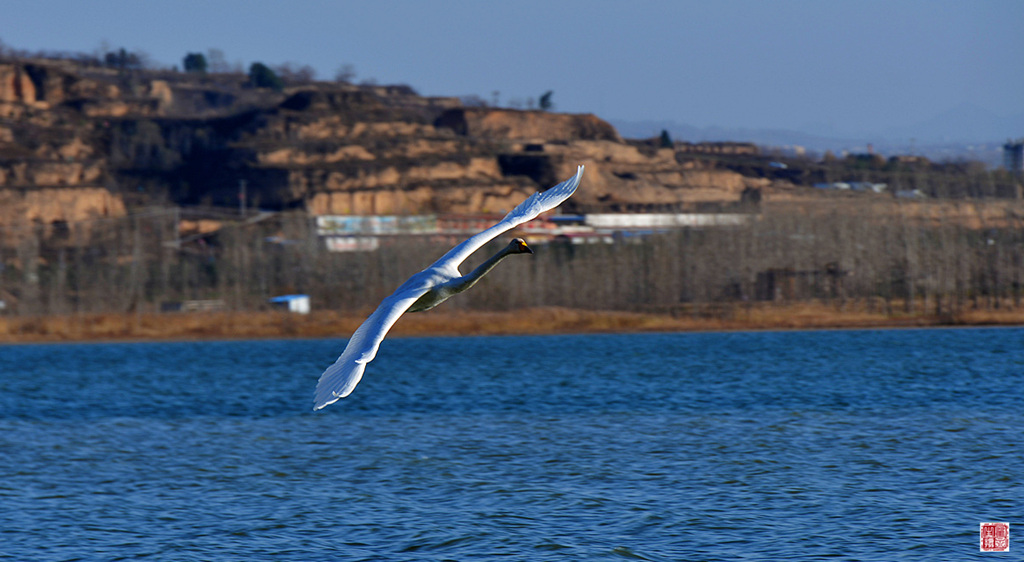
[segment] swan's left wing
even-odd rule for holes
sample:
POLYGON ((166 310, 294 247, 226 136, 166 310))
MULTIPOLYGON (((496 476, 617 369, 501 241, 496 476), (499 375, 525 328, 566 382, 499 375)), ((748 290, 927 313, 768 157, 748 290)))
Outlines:
POLYGON ((381 343, 389 330, 402 314, 421 296, 428 291, 427 286, 408 287, 415 277, 386 299, 357 329, 349 340, 346 347, 336 362, 325 370, 319 379, 316 387, 314 410, 318 410, 349 395, 361 379, 367 363, 373 360, 381 343))
POLYGON ((433 264, 433 267, 457 267, 474 252, 502 233, 512 228, 537 217, 540 213, 553 209, 566 200, 573 194, 580 182, 585 166, 579 165, 576 175, 559 184, 544 191, 535 193, 529 197, 517 206, 495 225, 473 236, 453 248, 433 264))

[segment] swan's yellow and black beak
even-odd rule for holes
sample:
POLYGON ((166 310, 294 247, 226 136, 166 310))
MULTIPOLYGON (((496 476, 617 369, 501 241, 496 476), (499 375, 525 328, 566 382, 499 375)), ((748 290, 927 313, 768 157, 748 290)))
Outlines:
POLYGON ((515 247, 516 253, 523 253, 534 254, 533 250, 528 246, 524 240, 520 238, 515 238, 512 243, 515 247))

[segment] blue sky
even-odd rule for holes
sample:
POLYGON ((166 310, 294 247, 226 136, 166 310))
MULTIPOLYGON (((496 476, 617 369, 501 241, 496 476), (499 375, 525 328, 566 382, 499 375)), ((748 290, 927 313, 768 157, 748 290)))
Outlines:
POLYGON ((546 0, 488 1, 356 1, 164 0, 130 1, 0 0, 0 40, 13 49, 95 51, 103 44, 143 51, 163 66, 179 65, 186 52, 220 48, 230 63, 309 64, 328 80, 343 63, 354 66, 357 81, 371 78, 380 83, 407 83, 426 95, 476 95, 489 100, 497 90, 502 104, 554 91, 553 100, 560 112, 592 112, 612 120, 669 120, 700 127, 784 128, 836 135, 889 134, 952 111, 1016 118, 1002 131, 997 118, 990 133, 997 142, 1024 132, 1012 130, 1024 112, 1024 2, 1018 0, 902 1, 787 0, 663 1, 546 0))

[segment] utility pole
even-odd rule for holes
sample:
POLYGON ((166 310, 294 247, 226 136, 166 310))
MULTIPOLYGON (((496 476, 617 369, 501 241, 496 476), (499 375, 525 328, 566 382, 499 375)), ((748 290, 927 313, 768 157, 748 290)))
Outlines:
POLYGON ((241 179, 239 182, 239 212, 241 217, 244 218, 245 216, 246 202, 246 193, 247 183, 245 179, 241 179))

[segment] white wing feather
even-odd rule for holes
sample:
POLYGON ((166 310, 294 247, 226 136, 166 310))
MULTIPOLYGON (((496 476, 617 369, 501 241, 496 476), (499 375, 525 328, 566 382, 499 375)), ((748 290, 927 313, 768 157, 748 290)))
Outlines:
POLYGON ((414 291, 403 294, 396 293, 386 298, 376 310, 357 329, 349 340, 344 350, 335 363, 326 369, 319 379, 316 389, 314 410, 318 410, 350 394, 361 379, 366 365, 374 358, 381 343, 389 330, 398 319, 429 288, 425 287, 420 291, 414 291))
POLYGON ((474 252, 502 233, 537 217, 540 213, 553 209, 570 197, 579 185, 585 166, 579 165, 575 176, 542 192, 535 193, 522 202, 511 211, 500 221, 493 226, 473 236, 456 246, 434 263, 432 267, 457 267, 474 252))
POLYGON ((534 218, 543 212, 554 208, 570 197, 578 187, 584 168, 580 165, 575 176, 543 192, 535 193, 517 206, 495 225, 473 236, 456 246, 429 267, 412 277, 382 302, 376 310, 355 331, 337 361, 324 371, 317 383, 314 409, 318 410, 350 394, 361 379, 366 366, 375 356, 381 343, 392 326, 413 304, 480 247, 507 230, 534 218))

